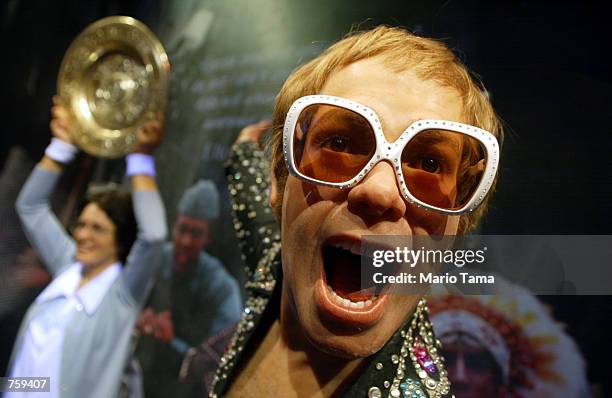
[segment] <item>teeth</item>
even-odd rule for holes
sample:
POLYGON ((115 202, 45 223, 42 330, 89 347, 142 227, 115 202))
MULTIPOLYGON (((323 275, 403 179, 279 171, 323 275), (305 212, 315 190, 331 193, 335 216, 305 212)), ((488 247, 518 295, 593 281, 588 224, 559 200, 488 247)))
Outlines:
POLYGON ((354 254, 358 255, 362 255, 362 251, 360 243, 356 242, 342 241, 331 245, 334 247, 342 248, 343 249, 349 251, 354 254))
POLYGON ((328 286, 328 291, 329 291, 334 302, 347 308, 358 309, 364 308, 372 305, 373 301, 374 300, 370 299, 363 301, 353 302, 347 299, 341 297, 333 290, 328 286))
POLYGON ((340 304, 342 304, 342 300, 344 300, 338 295, 330 288, 329 290, 331 294, 332 299, 337 303, 340 304))

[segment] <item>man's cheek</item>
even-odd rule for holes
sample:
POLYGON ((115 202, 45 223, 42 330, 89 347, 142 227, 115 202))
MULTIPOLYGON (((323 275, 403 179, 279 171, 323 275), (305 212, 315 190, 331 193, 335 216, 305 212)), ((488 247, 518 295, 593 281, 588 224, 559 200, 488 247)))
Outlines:
MULTIPOLYGON (((312 217, 315 213, 315 208, 319 203, 328 199, 321 194, 321 187, 301 181, 289 176, 286 183, 283 198, 283 219, 289 221, 286 225, 291 225, 291 222, 301 216, 312 217)), ((339 190, 334 189, 335 193, 339 190)))
POLYGON ((283 203, 282 207, 283 215, 283 219, 286 225, 290 227, 294 219, 296 219, 307 206, 304 200, 304 196, 297 181, 293 177, 289 176, 287 180, 283 197, 283 203))
POLYGON ((408 206, 407 213, 407 218, 414 231, 419 230, 426 232, 430 235, 443 235, 445 232, 447 224, 448 216, 439 213, 424 209, 416 208, 418 207, 412 204, 408 206))

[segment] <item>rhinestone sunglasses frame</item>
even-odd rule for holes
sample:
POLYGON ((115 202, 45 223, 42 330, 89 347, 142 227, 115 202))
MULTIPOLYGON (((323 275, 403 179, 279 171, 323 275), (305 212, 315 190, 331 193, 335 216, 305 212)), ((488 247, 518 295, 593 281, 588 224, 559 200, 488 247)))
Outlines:
POLYGON ((369 172, 373 167, 381 161, 387 160, 392 164, 400 190, 407 201, 419 207, 449 215, 458 215, 472 211, 477 208, 484 198, 493 184, 498 168, 500 151, 498 142, 495 136, 489 132, 474 126, 451 121, 431 119, 418 120, 408 126, 396 141, 390 143, 386 138, 377 114, 370 108, 357 102, 339 97, 324 95, 309 95, 297 99, 290 108, 286 116, 283 132, 283 149, 285 163, 290 174, 299 179, 314 184, 342 189, 349 188, 359 183, 369 172), (404 148, 416 135, 427 129, 434 129, 447 130, 467 135, 478 140, 486 150, 485 169, 481 180, 475 192, 467 203, 459 209, 445 209, 425 203, 414 196, 404 180, 401 164, 401 155, 404 148), (293 138, 297 122, 302 111, 307 107, 313 105, 332 105, 352 111, 360 115, 366 119, 374 131, 376 146, 375 152, 365 166, 349 181, 339 183, 329 182, 312 178, 300 173, 294 162, 293 138))

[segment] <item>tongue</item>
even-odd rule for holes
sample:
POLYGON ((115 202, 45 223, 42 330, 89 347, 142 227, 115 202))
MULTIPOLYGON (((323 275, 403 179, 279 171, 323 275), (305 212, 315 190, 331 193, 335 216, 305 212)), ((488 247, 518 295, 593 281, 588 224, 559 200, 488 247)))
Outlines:
POLYGON ((352 253, 350 251, 339 248, 328 246, 325 250, 324 260, 327 283, 340 297, 347 299, 353 302, 363 301, 374 298, 375 290, 373 286, 362 290, 360 272, 360 256, 352 253))
POLYGON ((335 291, 341 297, 349 300, 353 302, 365 301, 369 299, 372 300, 374 297, 375 290, 372 286, 372 288, 364 289, 358 291, 350 292, 343 292, 335 291))

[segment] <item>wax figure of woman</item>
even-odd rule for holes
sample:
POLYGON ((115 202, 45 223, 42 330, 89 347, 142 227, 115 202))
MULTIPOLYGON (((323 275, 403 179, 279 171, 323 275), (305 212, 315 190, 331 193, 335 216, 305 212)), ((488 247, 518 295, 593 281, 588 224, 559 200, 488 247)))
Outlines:
MULTIPOLYGON (((50 397, 114 397, 118 396, 132 330, 141 306, 149 289, 167 233, 163 204, 156 185, 153 152, 163 139, 163 119, 148 123, 138 128, 136 144, 132 153, 127 156, 127 174, 130 178, 132 195, 117 188, 99 190, 88 196, 70 236, 50 210, 49 199, 64 167, 77 152, 67 132, 72 121, 67 110, 55 97, 51 123, 52 141, 20 193, 16 206, 28 238, 53 276, 53 280, 37 298, 26 313, 15 343, 9 367, 11 377, 50 377, 50 397)), ((7 393, 8 397, 28 397, 28 393, 7 393)))

